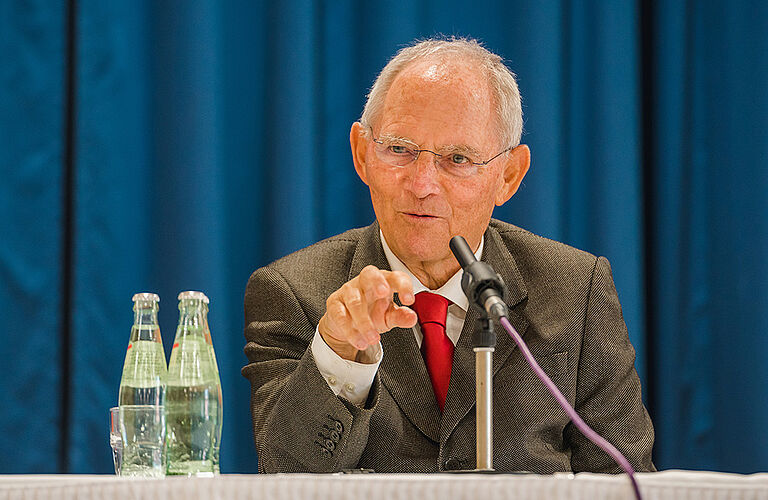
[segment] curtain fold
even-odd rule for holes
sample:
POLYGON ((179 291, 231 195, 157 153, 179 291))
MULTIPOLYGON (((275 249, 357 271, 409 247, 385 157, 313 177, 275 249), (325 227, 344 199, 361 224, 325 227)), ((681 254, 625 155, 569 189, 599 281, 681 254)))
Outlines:
POLYGON ((3 365, 0 380, 0 393, 6 397, 0 415, 0 470, 6 473, 54 471, 60 462, 61 451, 61 349, 65 340, 61 338, 62 323, 63 251, 65 199, 65 168, 64 164, 66 91, 66 9, 62 3, 34 2, 0 2, 0 165, 2 176, 0 183, 0 308, 3 325, 0 341, 0 359, 3 365))
POLYGON ((765 470, 768 465, 765 398, 761 397, 768 381, 768 370, 762 360, 767 353, 765 331, 768 320, 768 268, 766 264, 768 197, 768 137, 765 132, 768 119, 768 100, 763 83, 768 73, 768 6, 761 2, 737 2, 722 10, 717 2, 668 2, 661 2, 655 16, 655 127, 652 144, 656 161, 652 167, 656 181, 650 202, 653 213, 653 268, 649 270, 653 288, 653 320, 649 333, 654 352, 657 389, 651 397, 657 418, 657 463, 705 469, 746 472, 765 470))

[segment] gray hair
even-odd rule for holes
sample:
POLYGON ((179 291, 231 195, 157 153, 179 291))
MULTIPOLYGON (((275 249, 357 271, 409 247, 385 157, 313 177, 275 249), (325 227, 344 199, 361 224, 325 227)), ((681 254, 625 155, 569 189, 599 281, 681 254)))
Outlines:
POLYGON ((520 144, 523 125, 521 99, 515 75, 505 65, 502 58, 486 49, 476 39, 451 37, 446 39, 434 38, 418 41, 400 50, 387 64, 378 76, 369 93, 360 121, 363 126, 369 128, 379 120, 387 93, 397 76, 410 64, 421 59, 450 56, 474 62, 484 71, 496 102, 498 135, 502 145, 511 148, 520 144))

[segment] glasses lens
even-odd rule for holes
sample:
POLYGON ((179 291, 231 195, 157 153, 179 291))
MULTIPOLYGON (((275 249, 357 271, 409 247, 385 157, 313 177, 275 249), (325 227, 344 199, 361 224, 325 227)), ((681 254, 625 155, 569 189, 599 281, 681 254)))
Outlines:
POLYGON ((384 141, 383 143, 374 142, 374 149, 379 159, 383 162, 393 166, 403 166, 407 165, 415 160, 418 154, 413 147, 402 143, 384 141))
POLYGON ((478 166, 472 163, 472 161, 463 155, 451 154, 447 154, 437 159, 438 164, 441 170, 453 176, 460 177, 466 177, 471 176, 478 172, 478 166))

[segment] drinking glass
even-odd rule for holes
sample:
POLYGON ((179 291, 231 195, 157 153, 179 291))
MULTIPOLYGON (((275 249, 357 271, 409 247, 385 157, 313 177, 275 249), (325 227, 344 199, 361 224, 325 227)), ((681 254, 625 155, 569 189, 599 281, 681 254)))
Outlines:
POLYGON ((119 423, 119 407, 112 407, 110 410, 110 435, 109 439, 112 452, 115 474, 119 476, 122 462, 122 440, 119 423))
POLYGON ((119 407, 119 424, 123 447, 123 452, 121 469, 121 476, 133 476, 162 478, 165 474, 165 435, 166 431, 165 410, 163 406, 151 405, 127 405, 119 407))

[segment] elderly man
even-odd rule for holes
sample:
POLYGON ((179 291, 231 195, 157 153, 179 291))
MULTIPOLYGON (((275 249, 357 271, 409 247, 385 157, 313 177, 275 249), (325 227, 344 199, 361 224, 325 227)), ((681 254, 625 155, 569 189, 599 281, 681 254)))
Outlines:
MULTIPOLYGON (((350 140, 355 171, 370 190, 376 222, 314 244, 254 272, 245 293, 246 351, 249 362, 242 371, 252 384, 252 413, 260 472, 329 472, 363 467, 382 472, 424 472, 475 468, 474 358, 470 341, 479 314, 462 293, 460 267, 448 248, 451 236, 463 235, 478 257, 492 265, 507 283, 510 318, 543 368, 589 425, 615 445, 638 470, 652 470, 653 427, 643 405, 634 357, 607 261, 491 218, 493 209, 505 203, 516 192, 530 165, 529 148, 521 144, 522 114, 516 80, 500 59, 472 40, 427 40, 401 50, 384 68, 372 88, 360 122, 352 124, 350 140)), ((494 465, 497 470, 549 473, 557 471, 619 472, 610 458, 580 434, 535 376, 508 335, 499 331, 494 363, 494 465)))

